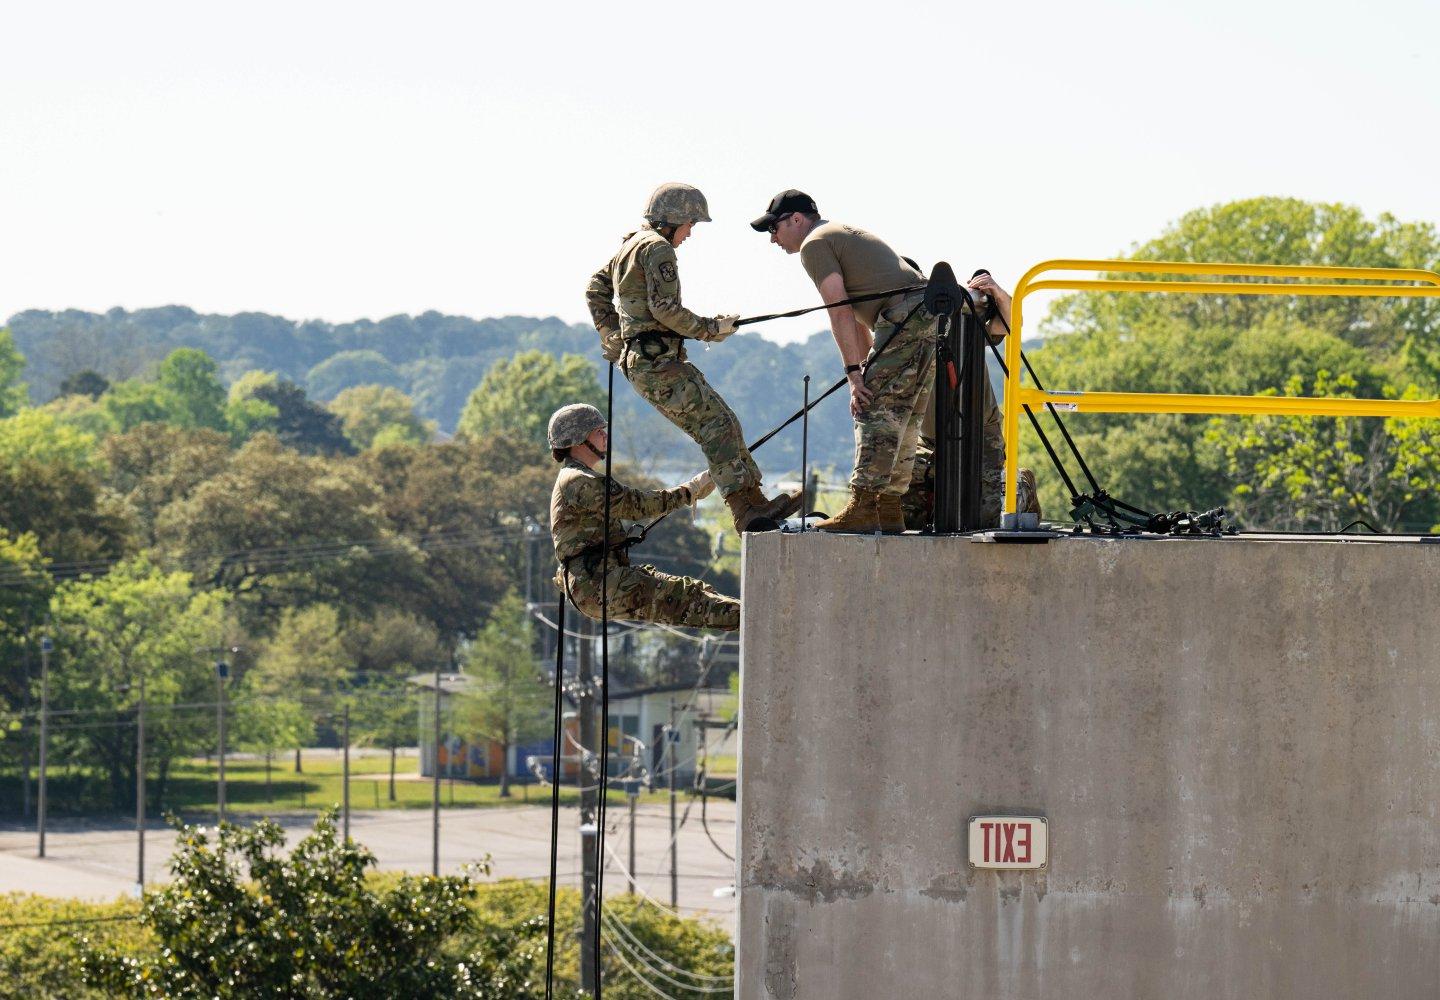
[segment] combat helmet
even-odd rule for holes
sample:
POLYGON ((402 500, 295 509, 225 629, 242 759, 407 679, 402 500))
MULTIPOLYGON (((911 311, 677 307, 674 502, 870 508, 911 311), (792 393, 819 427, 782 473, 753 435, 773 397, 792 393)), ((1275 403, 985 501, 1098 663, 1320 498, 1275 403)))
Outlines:
POLYGON ((655 225, 681 226, 687 223, 712 221, 708 213, 708 205, 704 195, 698 188, 684 183, 670 182, 661 185, 651 194, 644 213, 645 220, 655 225))
POLYGON ((548 424, 547 433, 549 445, 553 450, 563 450, 582 444, 592 432, 606 426, 606 419, 593 404, 575 403, 560 407, 551 417, 548 424))

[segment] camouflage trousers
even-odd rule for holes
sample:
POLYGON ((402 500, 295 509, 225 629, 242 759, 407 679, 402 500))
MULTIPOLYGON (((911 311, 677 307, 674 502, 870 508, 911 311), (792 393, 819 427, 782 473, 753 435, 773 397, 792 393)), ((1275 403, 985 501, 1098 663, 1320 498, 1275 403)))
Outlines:
POLYGON ((701 448, 718 491, 724 497, 761 482, 761 474, 745 443, 740 422, 730 407, 696 367, 687 361, 674 358, 652 361, 631 350, 621 358, 621 370, 636 391, 672 423, 686 433, 701 448))
POLYGON ((916 311, 902 330, 895 329, 915 305, 914 299, 883 312, 874 332, 876 344, 884 346, 866 365, 864 379, 873 396, 855 423, 856 450, 851 489, 902 496, 909 487, 922 423, 930 393, 935 361, 937 320, 922 307, 916 311))
MULTIPOLYGON (((988 528, 998 527, 1003 503, 1006 445, 1003 432, 1003 418, 987 379, 985 387, 986 414, 983 433, 981 487, 981 523, 988 528)), ((922 530, 930 524, 933 510, 935 488, 934 475, 934 441, 923 436, 916 450, 916 458, 909 486, 901 501, 907 529, 922 530)), ((1021 468, 1017 490, 1017 507, 1020 512, 1041 513, 1032 471, 1021 468)))
MULTIPOLYGON (((717 592, 704 582, 693 578, 672 576, 650 566, 612 565, 608 569, 609 618, 731 631, 738 630, 740 622, 740 601, 717 592)), ((598 567, 592 572, 585 571, 577 561, 568 572, 562 568, 556 573, 555 582, 581 613, 598 622, 602 616, 602 572, 598 567)))

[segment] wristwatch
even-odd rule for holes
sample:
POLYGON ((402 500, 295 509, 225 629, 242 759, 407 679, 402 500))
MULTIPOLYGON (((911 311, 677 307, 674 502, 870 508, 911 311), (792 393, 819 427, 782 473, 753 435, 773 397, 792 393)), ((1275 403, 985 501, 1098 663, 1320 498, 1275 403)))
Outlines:
POLYGON ((854 372, 859 372, 863 371, 863 365, 856 363, 858 364, 850 364, 845 366, 845 371, 847 375, 854 372))

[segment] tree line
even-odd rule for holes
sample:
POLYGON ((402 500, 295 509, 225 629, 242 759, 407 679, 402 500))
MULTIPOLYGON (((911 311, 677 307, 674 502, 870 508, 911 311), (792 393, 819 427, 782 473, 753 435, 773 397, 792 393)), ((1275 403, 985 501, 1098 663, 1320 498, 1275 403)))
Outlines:
MULTIPOLYGON (((67 761, 86 787, 81 799, 97 808, 127 806, 135 783, 135 719, 144 678, 150 798, 162 809, 170 770, 176 760, 214 750, 215 661, 228 660, 233 711, 230 747, 267 755, 334 740, 341 705, 350 704, 357 741, 393 751, 420 738, 412 676, 441 667, 469 672, 475 694, 461 714, 468 733, 509 744, 539 732, 548 704, 537 654, 549 639, 533 610, 554 614, 553 562, 546 525, 554 467, 544 443, 544 420, 557 401, 599 397, 593 369, 581 359, 530 352, 500 362, 474 387, 456 436, 442 441, 401 391, 385 386, 354 386, 324 406, 275 373, 248 373, 226 388, 213 359, 195 348, 176 348, 149 375, 112 382, 90 369, 68 375, 64 396, 33 406, 21 381, 24 363, 8 334, 0 332, 0 719, 0 773, 16 776, 33 767, 43 635, 54 641, 49 663, 52 760, 67 761)), ((711 568, 710 538, 686 518, 672 518, 652 536, 649 558, 679 572, 701 574, 711 568)), ((666 643, 658 641, 618 665, 620 683, 674 668, 666 643)))

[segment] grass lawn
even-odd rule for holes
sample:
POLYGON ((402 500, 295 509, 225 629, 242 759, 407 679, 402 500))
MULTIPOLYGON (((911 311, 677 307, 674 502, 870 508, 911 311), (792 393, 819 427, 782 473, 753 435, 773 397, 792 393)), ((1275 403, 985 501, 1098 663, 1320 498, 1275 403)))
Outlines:
MULTIPOLYGON (((330 750, 304 754, 302 774, 293 770, 293 753, 278 757, 272 762, 270 786, 267 790, 264 760, 227 759, 226 776, 227 809, 236 813, 271 813, 317 811, 342 802, 341 758, 330 750)), ((432 779, 419 777, 416 753, 398 755, 395 801, 389 800, 387 755, 351 756, 351 806, 352 810, 430 808, 432 779)), ((98 782, 98 776, 76 768, 53 774, 50 784, 50 813, 56 817, 123 815, 133 808, 133 797, 119 811, 112 806, 106 787, 98 782)), ((174 811, 187 816, 215 811, 217 764, 202 757, 178 761, 173 765, 160 811, 174 811)), ((501 799, 498 783, 441 779, 441 807, 505 807, 530 803, 549 804, 549 786, 512 782, 510 798, 501 799)), ((8 775, 0 784, 0 817, 19 819, 22 799, 18 780, 8 775)), ((665 801, 665 791, 642 793, 641 802, 665 801)), ((573 787, 561 789, 561 802, 572 803, 579 798, 573 787)), ((609 800, 624 805, 624 790, 615 783, 609 800)))
MULTIPOLYGON (((338 756, 317 754, 304 758, 302 774, 293 771, 293 754, 273 761, 270 786, 267 792, 264 762, 255 760, 226 761, 226 808, 236 812, 287 812, 322 809, 342 802, 342 763, 338 756)), ((394 802, 389 799, 388 756, 351 756, 350 797, 351 809, 430 808, 433 780, 418 777, 417 757, 412 753, 398 758, 394 802)), ((511 797, 501 799, 499 783, 441 779, 441 806, 494 807, 550 802, 549 786, 511 782, 511 797)), ((202 758, 180 762, 172 772, 167 808, 188 812, 215 809, 217 765, 202 758)), ((561 802, 573 802, 579 795, 573 788, 561 788, 561 802)), ((624 803, 623 790, 612 791, 610 801, 624 803)), ((642 794, 642 801, 663 799, 661 792, 642 794)))

